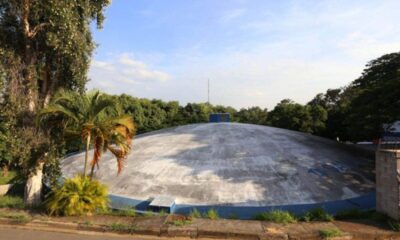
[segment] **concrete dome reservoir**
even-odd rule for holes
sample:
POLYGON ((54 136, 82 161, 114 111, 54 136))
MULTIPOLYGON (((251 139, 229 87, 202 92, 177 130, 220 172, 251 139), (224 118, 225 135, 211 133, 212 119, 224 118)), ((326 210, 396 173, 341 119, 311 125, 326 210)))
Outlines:
MULTIPOLYGON (((299 132, 257 125, 233 123, 207 123, 181 126, 138 135, 133 142, 133 149, 126 161, 125 167, 120 175, 117 175, 116 162, 110 152, 103 155, 96 177, 109 186, 109 193, 141 201, 145 201, 156 196, 168 196, 174 198, 177 205, 194 206, 213 206, 252 207, 312 204, 356 198, 375 191, 371 173, 372 169, 371 161, 344 145, 330 140, 299 132)), ((62 159, 61 166, 64 177, 70 177, 82 171, 84 159, 84 152, 62 159)))

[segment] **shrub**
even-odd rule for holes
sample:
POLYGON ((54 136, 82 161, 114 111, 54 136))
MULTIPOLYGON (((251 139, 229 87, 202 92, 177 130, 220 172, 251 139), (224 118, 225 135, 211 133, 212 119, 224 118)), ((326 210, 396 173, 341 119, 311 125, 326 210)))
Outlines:
POLYGON ((333 221, 333 216, 325 211, 323 208, 317 208, 310 210, 303 216, 303 220, 307 222, 312 221, 333 221))
POLYGON ((201 218, 202 216, 200 212, 195 208, 190 212, 189 216, 192 218, 201 218))
POLYGON ((88 177, 77 176, 71 179, 67 179, 62 186, 58 187, 51 192, 45 202, 45 206, 51 215, 63 215, 67 216, 78 215, 89 215, 97 211, 103 211, 107 209, 108 199, 107 187, 96 180, 93 180, 88 177))
POLYGON ((256 220, 264 221, 268 221, 278 223, 288 224, 289 223, 293 223, 297 222, 297 221, 294 215, 289 212, 280 210, 273 210, 273 211, 261 213, 256 215, 254 218, 256 220))
POLYGON ((388 224, 389 226, 393 231, 400 232, 400 222, 393 220, 388 220, 388 224))
POLYGON ((218 212, 214 209, 212 208, 210 209, 206 212, 205 217, 213 220, 219 219, 219 215, 218 212))
POLYGON ((338 237, 342 236, 343 234, 341 230, 336 228, 332 228, 328 229, 324 229, 319 231, 320 238, 321 237, 325 239, 329 238, 338 237))
POLYGON ((5 196, 0 196, 0 208, 12 208, 21 209, 25 208, 25 206, 24 202, 22 198, 18 196, 4 195, 5 196))
POLYGON ((4 171, 0 170, 0 185, 13 183, 18 177, 17 174, 17 172, 13 171, 8 171, 6 175, 5 175, 4 171))

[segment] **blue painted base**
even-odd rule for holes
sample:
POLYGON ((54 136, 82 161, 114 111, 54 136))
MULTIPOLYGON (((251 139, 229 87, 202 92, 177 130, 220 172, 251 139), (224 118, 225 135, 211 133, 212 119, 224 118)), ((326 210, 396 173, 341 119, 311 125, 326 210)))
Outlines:
MULTIPOLYGON (((314 208, 320 207, 324 209, 330 214, 334 214, 342 210, 357 208, 361 210, 368 210, 375 209, 376 200, 376 196, 375 192, 371 192, 371 193, 361 196, 355 198, 325 202, 320 203, 287 205, 269 206, 232 206, 210 205, 202 206, 178 204, 174 206, 173 213, 188 214, 195 209, 196 209, 202 213, 206 212, 210 209, 215 209, 221 218, 228 218, 234 216, 240 219, 251 219, 258 213, 274 210, 282 210, 289 211, 297 215, 302 215, 307 211, 314 208)), ((111 207, 118 208, 134 207, 138 212, 147 211, 150 201, 137 200, 126 197, 114 195, 110 194, 111 207)))

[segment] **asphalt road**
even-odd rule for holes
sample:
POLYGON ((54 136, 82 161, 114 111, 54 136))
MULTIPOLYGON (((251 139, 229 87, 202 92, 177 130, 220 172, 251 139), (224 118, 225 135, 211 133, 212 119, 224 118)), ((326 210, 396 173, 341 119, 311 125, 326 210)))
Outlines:
POLYGON ((84 240, 121 240, 128 239, 133 240, 131 239, 140 240, 155 240, 160 238, 126 235, 109 234, 101 233, 93 233, 89 232, 88 234, 80 234, 70 233, 54 232, 38 230, 35 230, 16 228, 0 227, 0 240, 84 240))

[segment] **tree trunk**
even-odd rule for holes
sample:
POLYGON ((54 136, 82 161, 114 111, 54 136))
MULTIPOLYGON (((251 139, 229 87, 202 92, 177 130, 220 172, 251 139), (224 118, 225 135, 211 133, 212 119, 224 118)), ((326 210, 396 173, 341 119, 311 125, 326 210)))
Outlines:
POLYGON ((85 160, 84 167, 83 176, 86 176, 86 172, 87 168, 88 158, 90 143, 91 136, 90 133, 89 133, 86 140, 86 147, 85 160))
POLYGON ((37 206, 41 203, 42 185, 43 167, 44 163, 43 161, 38 164, 34 170, 33 174, 29 176, 25 186, 24 197, 24 201, 27 206, 37 206))

